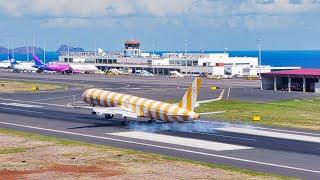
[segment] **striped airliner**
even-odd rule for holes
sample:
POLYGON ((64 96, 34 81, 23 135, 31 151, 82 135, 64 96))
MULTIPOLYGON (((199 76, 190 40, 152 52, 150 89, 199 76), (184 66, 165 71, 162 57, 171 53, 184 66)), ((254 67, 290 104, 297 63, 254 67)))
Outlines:
POLYGON ((125 94, 108 91, 97 89, 89 89, 84 92, 82 97, 84 102, 88 103, 92 106, 93 111, 96 106, 108 108, 119 108, 119 113, 114 114, 121 114, 120 108, 123 112, 124 109, 131 113, 135 113, 138 117, 145 118, 167 122, 182 122, 194 120, 199 118, 199 114, 194 112, 194 110, 201 83, 201 79, 196 78, 191 85, 187 90, 183 97, 178 104, 171 104, 163 102, 138 97, 125 94))

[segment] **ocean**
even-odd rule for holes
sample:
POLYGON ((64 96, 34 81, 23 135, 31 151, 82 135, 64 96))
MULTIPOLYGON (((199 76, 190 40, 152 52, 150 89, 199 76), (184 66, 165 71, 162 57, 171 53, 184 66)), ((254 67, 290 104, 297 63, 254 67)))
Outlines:
MULTIPOLYGON (((275 51, 267 50, 262 52, 262 65, 281 66, 300 66, 304 68, 320 68, 320 50, 279 50, 275 51)), ((245 56, 250 57, 258 57, 258 51, 227 51, 231 57, 241 57, 245 56)), ((46 62, 52 62, 58 60, 58 53, 54 52, 46 52, 46 62)), ((26 60, 28 55, 24 54, 15 54, 15 59, 20 60, 26 60)), ((7 60, 7 55, 5 54, 0 54, 0 60, 7 60)), ((205 51, 202 53, 222 53, 222 51, 205 51)), ((155 53, 160 55, 170 51, 157 51, 155 53)), ((191 51, 188 53, 200 53, 200 51, 191 51)), ((37 54, 42 60, 43 58, 43 54, 37 54)), ((31 59, 31 56, 28 58, 31 59)))

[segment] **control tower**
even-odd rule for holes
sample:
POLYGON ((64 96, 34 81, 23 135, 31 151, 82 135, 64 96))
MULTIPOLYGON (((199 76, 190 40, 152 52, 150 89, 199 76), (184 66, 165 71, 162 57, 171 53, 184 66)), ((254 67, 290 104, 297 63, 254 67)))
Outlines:
POLYGON ((127 40, 126 42, 125 40, 124 47, 125 45, 124 50, 124 56, 127 57, 140 57, 141 55, 140 42, 139 42, 135 40, 127 40))

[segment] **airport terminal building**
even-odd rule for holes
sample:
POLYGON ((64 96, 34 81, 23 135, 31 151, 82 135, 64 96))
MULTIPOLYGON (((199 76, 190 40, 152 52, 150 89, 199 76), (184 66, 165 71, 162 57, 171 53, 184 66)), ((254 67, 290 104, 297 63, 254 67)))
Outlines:
MULTIPOLYGON (((169 75, 171 71, 176 71, 184 75, 193 76, 198 76, 204 74, 218 76, 236 77, 247 76, 255 76, 265 72, 270 72, 274 70, 278 70, 277 68, 269 66, 263 66, 259 67, 258 61, 258 57, 230 57, 228 53, 213 53, 209 54, 201 53, 164 53, 160 56, 153 53, 142 52, 140 48, 140 42, 133 40, 124 41, 124 48, 123 52, 105 52, 101 51, 95 52, 61 52, 59 58, 59 62, 63 63, 67 63, 71 65, 82 64, 88 64, 96 66, 99 70, 104 71, 116 68, 117 69, 130 69, 134 73, 138 70, 145 70, 155 75, 169 75)), ((296 67, 287 67, 284 69, 293 69, 296 67)))
POLYGON ((266 73, 262 73, 262 89, 264 90, 285 91, 290 91, 313 92, 320 93, 320 69, 295 69, 297 70, 292 70, 278 71, 266 73))

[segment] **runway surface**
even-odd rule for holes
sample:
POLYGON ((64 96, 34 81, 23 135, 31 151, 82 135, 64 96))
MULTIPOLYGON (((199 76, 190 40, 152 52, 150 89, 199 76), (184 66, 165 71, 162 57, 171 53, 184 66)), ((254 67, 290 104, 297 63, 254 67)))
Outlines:
MULTIPOLYGON (((305 132, 294 130, 266 128, 215 122, 200 121, 190 124, 148 124, 144 122, 132 122, 126 127, 121 125, 121 120, 107 121, 91 116, 89 111, 69 108, 66 105, 72 101, 74 95, 79 102, 83 90, 89 87, 96 87, 153 98, 159 100, 180 99, 191 80, 186 79, 180 80, 156 78, 151 81, 144 78, 104 78, 96 75, 92 76, 86 75, 74 76, 52 75, 41 75, 37 77, 33 74, 27 74, 22 78, 20 73, 12 75, 5 73, 0 73, 0 79, 18 79, 69 84, 68 89, 58 90, 53 92, 21 93, 9 94, 0 92, 0 127, 39 133, 88 142, 157 153, 199 161, 224 164, 266 172, 308 179, 320 179, 320 134, 315 132, 305 132)), ((212 92, 209 87, 213 85, 212 81, 205 81, 201 93, 200 100, 217 98, 223 89, 212 92)), ((230 87, 249 90, 257 87, 257 82, 251 82, 247 84, 232 80, 220 87, 226 88, 230 87)))

